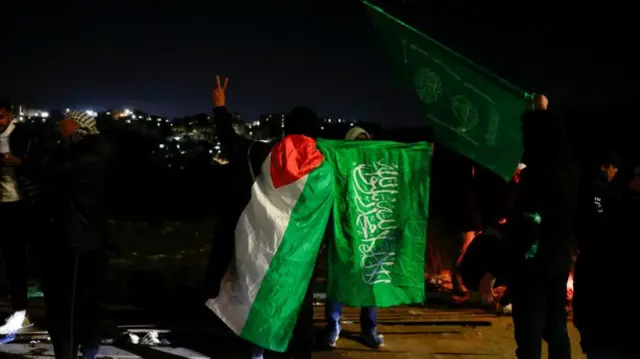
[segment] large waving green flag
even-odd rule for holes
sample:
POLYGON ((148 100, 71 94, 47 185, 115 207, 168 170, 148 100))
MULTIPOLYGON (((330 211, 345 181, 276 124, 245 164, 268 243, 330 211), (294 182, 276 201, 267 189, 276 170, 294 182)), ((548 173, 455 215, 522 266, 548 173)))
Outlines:
POLYGON ((429 197, 431 148, 427 143, 405 144, 375 141, 340 141, 318 140, 318 147, 333 169, 334 185, 333 232, 334 238, 329 242, 328 281, 328 297, 353 306, 374 306, 383 307, 424 302, 424 283, 425 253, 429 197))
POLYGON ((486 167, 506 179, 510 179, 513 175, 522 153, 521 131, 519 117, 526 108, 526 93, 484 69, 368 2, 363 1, 392 59, 395 71, 404 87, 414 92, 426 108, 426 118, 434 129, 437 142, 448 148, 465 156, 486 167))

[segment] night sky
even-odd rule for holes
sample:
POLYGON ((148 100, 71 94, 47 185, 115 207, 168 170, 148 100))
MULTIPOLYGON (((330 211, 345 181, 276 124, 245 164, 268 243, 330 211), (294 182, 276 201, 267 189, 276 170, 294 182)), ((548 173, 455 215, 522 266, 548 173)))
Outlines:
MULTIPOLYGON (((311 105, 321 116, 336 116, 395 124, 420 125, 420 106, 413 95, 394 88, 387 57, 365 10, 357 0, 203 1, 169 1, 172 6, 160 6, 160 2, 112 1, 102 5, 87 1, 48 10, 37 4, 19 9, 5 6, 2 12, 0 69, 4 75, 0 88, 0 94, 36 108, 70 108, 95 109, 131 107, 162 115, 177 116, 209 111, 211 87, 217 74, 229 76, 228 106, 250 120, 265 112, 285 111, 296 105, 311 105)), ((427 0, 373 1, 436 39, 526 90, 548 94, 552 106, 562 109, 590 105, 603 105, 628 101, 639 94, 635 83, 640 77, 637 49, 638 12, 627 5, 598 2, 598 8, 584 6, 545 8, 545 1, 510 5, 470 6, 468 1, 448 1, 446 6, 427 0)))

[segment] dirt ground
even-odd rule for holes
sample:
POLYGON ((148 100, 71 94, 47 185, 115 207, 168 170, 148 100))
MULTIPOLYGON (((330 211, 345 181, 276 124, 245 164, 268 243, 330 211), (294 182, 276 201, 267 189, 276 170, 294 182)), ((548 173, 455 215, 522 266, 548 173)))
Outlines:
MULTIPOLYGON (((379 311, 379 330, 385 339, 385 348, 377 351, 370 350, 358 341, 356 336, 349 337, 348 333, 339 340, 337 350, 316 353, 313 357, 318 359, 341 358, 411 359, 426 358, 443 359, 462 358, 466 359, 515 358, 515 345, 511 318, 507 316, 499 317, 481 310, 465 309, 444 310, 440 309, 396 308, 379 311)), ((345 312, 345 330, 357 333, 359 328, 357 323, 358 311, 349 307, 345 312)), ((572 358, 585 358, 579 347, 579 333, 570 323, 570 331, 572 346, 572 358)), ((316 316, 321 319, 322 307, 316 308, 316 316)))
MULTIPOLYGON (((359 342, 359 311, 354 308, 345 308, 343 315, 343 333, 336 349, 315 351, 313 357, 319 359, 357 358, 392 359, 414 359, 431 358, 438 359, 461 358, 467 359, 514 358, 515 344, 513 338, 512 319, 507 316, 497 316, 480 309, 399 307, 379 310, 378 314, 379 332, 384 335, 386 346, 379 350, 371 350, 359 342)), ((210 344, 199 349, 199 344, 175 343, 171 346, 151 347, 140 345, 121 345, 117 343, 101 348, 101 357, 112 358, 151 358, 164 359, 187 358, 240 358, 238 350, 247 344, 240 343, 235 337, 211 333, 205 335, 200 344, 210 344)), ((46 341, 34 344, 27 340, 20 343, 16 342, 0 346, 0 356, 10 358, 41 358, 50 357, 52 350, 50 343, 46 341)), ((571 324, 570 331, 573 350, 572 358, 584 358, 579 348, 579 335, 571 324)), ((324 324, 324 306, 320 302, 315 308, 315 321, 319 334, 324 324)), ((170 325, 158 323, 154 327, 167 330, 175 329, 170 325)), ((8 312, 8 307, 0 300, 0 311, 8 312)), ((270 354, 267 358, 282 358, 282 355, 270 354)), ((152 324, 153 320, 143 323, 138 319, 136 324, 152 324)))

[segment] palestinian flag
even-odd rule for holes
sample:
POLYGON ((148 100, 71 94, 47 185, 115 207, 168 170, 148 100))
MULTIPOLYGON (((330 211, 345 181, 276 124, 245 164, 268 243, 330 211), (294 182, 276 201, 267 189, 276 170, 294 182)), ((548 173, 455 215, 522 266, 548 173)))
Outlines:
POLYGON ((330 166, 316 147, 316 140, 300 135, 292 135, 286 137, 273 148, 261 168, 261 172, 252 187, 251 197, 240 217, 235 232, 235 259, 222 281, 219 297, 209 300, 206 304, 229 328, 243 338, 269 350, 283 352, 287 349, 307 287, 310 281, 321 244, 332 204, 332 194, 333 178, 330 166))

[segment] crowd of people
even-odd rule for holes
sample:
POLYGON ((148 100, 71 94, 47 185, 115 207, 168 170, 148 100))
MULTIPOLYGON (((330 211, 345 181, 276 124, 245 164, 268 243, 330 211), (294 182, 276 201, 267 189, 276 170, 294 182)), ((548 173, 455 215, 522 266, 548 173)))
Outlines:
MULTIPOLYGON (((623 287, 631 270, 616 261, 624 240, 634 233, 634 222, 640 210, 640 165, 632 173, 619 175, 621 164, 615 155, 608 152, 582 176, 572 153, 562 119, 548 110, 546 98, 538 96, 534 108, 522 115, 524 154, 514 181, 512 206, 505 217, 468 236, 458 266, 465 286, 491 300, 496 283, 506 284, 508 289, 503 305, 512 305, 517 358, 541 358, 542 340, 547 341, 550 359, 570 359, 571 351, 567 326, 566 285, 576 252, 574 312, 575 323, 581 334, 583 348, 589 358, 627 358, 631 356, 629 331, 611 331, 611 325, 622 325, 615 317, 602 310, 598 301, 601 280, 614 281, 623 287), (602 266, 617 267, 618 276, 603 278, 602 266)), ((39 269, 47 311, 47 325, 57 359, 76 358, 80 346, 83 358, 96 358, 101 341, 100 293, 105 272, 107 243, 106 219, 103 209, 105 182, 111 161, 111 146, 101 137, 94 118, 83 112, 68 111, 58 126, 59 140, 56 144, 40 143, 37 138, 24 133, 12 120, 10 102, 0 103, 0 208, 0 241, 14 312, 0 329, 0 334, 12 333, 29 324, 27 313, 27 245, 39 269)), ((234 258, 234 233, 239 216, 251 196, 251 188, 273 143, 246 139, 235 132, 226 100, 227 78, 222 83, 218 77, 213 93, 214 114, 218 139, 229 154, 227 193, 231 199, 216 226, 206 278, 207 298, 215 298, 220 290, 220 282, 234 258)), ((312 283, 303 283, 307 288, 288 352, 295 359, 311 358, 314 346, 312 283)), ((285 116, 284 133, 318 138, 322 123, 309 107, 296 107, 285 116)), ((376 308, 361 308, 361 332, 364 342, 373 348, 384 346, 383 337, 377 333, 376 308)), ((336 347, 340 335, 341 303, 329 300, 326 307, 325 346, 336 347)), ((370 140, 373 136, 357 126, 345 134, 345 140, 370 140)), ((264 358, 264 349, 254 346, 246 356, 255 359, 264 358)))

